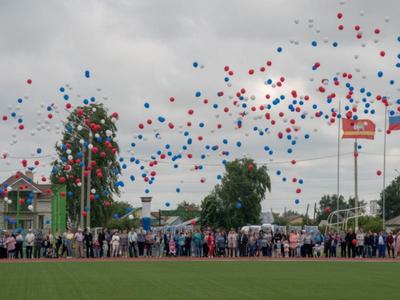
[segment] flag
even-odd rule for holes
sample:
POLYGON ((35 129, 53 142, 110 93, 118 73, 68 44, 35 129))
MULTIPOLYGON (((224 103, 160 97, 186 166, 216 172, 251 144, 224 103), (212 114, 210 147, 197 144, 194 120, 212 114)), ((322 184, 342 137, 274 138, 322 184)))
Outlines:
POLYGON ((343 119, 343 134, 342 138, 365 139, 374 139, 375 131, 375 123, 370 120, 366 119, 353 120, 351 119, 343 119))
POLYGON ((389 127, 388 129, 392 131, 395 130, 400 130, 400 114, 396 114, 398 115, 389 115, 389 127))

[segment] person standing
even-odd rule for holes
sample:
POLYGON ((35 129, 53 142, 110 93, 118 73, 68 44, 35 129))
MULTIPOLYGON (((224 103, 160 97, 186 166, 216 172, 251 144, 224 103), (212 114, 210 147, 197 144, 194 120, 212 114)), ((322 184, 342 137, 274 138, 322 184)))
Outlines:
POLYGON ((385 249, 386 239, 383 231, 381 231, 378 237, 378 254, 379 258, 385 258, 385 249))
POLYGON ((214 238, 211 231, 207 234, 209 235, 206 237, 208 249, 208 256, 209 258, 213 258, 214 254, 214 238))
POLYGON ((28 259, 32 259, 32 255, 35 238, 35 236, 31 229, 29 229, 27 235, 25 236, 26 254, 26 258, 28 259))
POLYGON ((41 255, 41 250, 43 242, 43 235, 41 231, 39 230, 38 230, 35 235, 34 248, 34 258, 36 259, 40 259, 41 255))
POLYGON ((244 230, 242 230, 240 234, 239 241, 239 256, 243 257, 246 256, 247 256, 247 251, 248 237, 244 230))
POLYGON ((400 258, 400 231, 397 232, 396 241, 396 257, 399 258, 400 258))
POLYGON ((346 257, 346 238, 345 240, 346 234, 342 231, 341 230, 339 237, 339 241, 341 252, 341 257, 344 258, 346 257))
POLYGON ((197 257, 201 257, 201 243, 202 238, 201 233, 197 230, 195 230, 193 236, 193 240, 195 251, 195 256, 197 257))
POLYGON ((11 259, 15 258, 16 245, 16 241, 14 236, 12 234, 8 233, 7 235, 6 242, 7 248, 8 258, 11 259))
POLYGON ((131 229, 128 235, 129 249, 129 254, 131 258, 134 257, 138 257, 137 240, 137 234, 135 230, 133 229, 131 229))
POLYGON ((123 230, 123 231, 120 236, 120 244, 121 256, 125 258, 129 257, 128 256, 129 248, 128 234, 126 230, 123 230))
POLYGON ((357 251, 357 257, 362 258, 364 255, 363 250, 364 252, 364 243, 365 235, 362 229, 360 229, 357 234, 356 236, 357 244, 357 248, 356 253, 357 251))
POLYGON ((229 256, 232 257, 237 257, 237 252, 238 236, 234 229, 232 227, 228 235, 228 242, 229 256))
POLYGON ((387 236, 386 240, 386 244, 388 256, 390 259, 390 257, 395 258, 395 244, 394 246, 395 239, 394 239, 392 231, 391 230, 387 236))
POLYGON ((7 257, 7 251, 6 236, 6 232, 4 229, 0 234, 0 259, 6 259, 7 257))
POLYGON ((111 241, 112 251, 112 257, 117 257, 119 254, 120 241, 120 237, 118 231, 116 231, 112 237, 111 241))
POLYGON ((84 240, 86 248, 86 257, 88 258, 92 258, 94 257, 93 246, 93 236, 90 230, 90 228, 86 228, 84 234, 84 240))
POLYGON ((103 229, 99 232, 98 237, 98 241, 100 248, 100 252, 99 257, 103 257, 104 255, 103 248, 103 244, 105 240, 105 236, 104 229, 103 229))
POLYGON ((208 257, 209 253, 208 243, 207 241, 208 235, 208 231, 203 231, 203 236, 202 234, 203 238, 202 240, 203 246, 203 257, 208 257))
POLYGON ((355 232, 354 234, 351 228, 347 233, 345 238, 347 246, 347 252, 348 258, 354 257, 356 256, 355 245, 353 241, 354 240, 356 240, 356 237, 355 232))
POLYGON ((78 231, 75 233, 74 238, 76 244, 76 248, 77 252, 76 254, 77 258, 84 258, 83 247, 84 236, 81 228, 78 228, 78 231))
POLYGON ((55 257, 58 258, 59 258, 60 252, 60 248, 62 248, 63 244, 63 238, 61 234, 59 233, 61 232, 56 232, 55 239, 55 257))
POLYGON ((289 243, 290 249, 289 256, 293 258, 294 257, 296 256, 296 251, 298 244, 299 240, 298 233, 294 230, 292 230, 289 235, 289 243))
POLYGON ((141 230, 140 228, 138 235, 137 233, 137 238, 139 257, 142 257, 144 255, 145 239, 145 235, 142 228, 141 230))
POLYGON ((20 230, 18 230, 15 237, 16 242, 15 257, 17 259, 23 259, 23 245, 24 239, 22 235, 20 230))

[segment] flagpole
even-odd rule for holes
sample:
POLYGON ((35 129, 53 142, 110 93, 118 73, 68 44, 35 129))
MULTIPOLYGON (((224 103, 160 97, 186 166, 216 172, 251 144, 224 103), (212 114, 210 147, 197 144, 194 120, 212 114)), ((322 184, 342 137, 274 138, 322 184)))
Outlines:
POLYGON ((386 138, 387 132, 386 134, 387 128, 387 105, 385 105, 385 110, 384 136, 384 146, 383 153, 384 151, 383 160, 383 182, 382 201, 382 220, 383 230, 385 230, 385 201, 386 199, 385 192, 386 168, 386 138))
MULTIPOLYGON (((340 120, 338 117, 338 125, 337 144, 337 212, 336 216, 337 218, 336 220, 337 224, 336 228, 338 234, 339 232, 339 212, 338 212, 340 209, 339 199, 340 189, 340 137, 341 123, 341 119, 340 120)), ((340 117, 341 118, 341 100, 339 100, 339 109, 338 113, 340 117)))
POLYGON ((355 196, 355 232, 359 231, 358 230, 358 158, 357 143, 357 139, 355 139, 354 146, 354 176, 355 184, 354 188, 355 196))

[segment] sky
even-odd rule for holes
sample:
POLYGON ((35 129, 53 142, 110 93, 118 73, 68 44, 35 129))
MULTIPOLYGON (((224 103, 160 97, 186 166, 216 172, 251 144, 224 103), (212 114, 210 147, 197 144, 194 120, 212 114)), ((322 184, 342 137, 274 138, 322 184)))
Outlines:
MULTIPOLYGON (((360 140, 359 169, 359 198, 367 201, 377 199, 383 185, 383 176, 376 175, 383 167, 384 106, 374 98, 378 95, 386 96, 391 104, 388 110, 397 109, 396 101, 399 93, 397 58, 400 49, 398 41, 400 22, 393 13, 398 10, 397 1, 269 0, 265 1, 0 1, 0 113, 8 117, 7 121, 0 121, 3 142, 1 146, 0 179, 5 179, 12 173, 22 169, 21 160, 27 158, 31 166, 36 159, 41 163, 35 170, 36 179, 49 175, 49 165, 55 154, 54 145, 61 137, 62 121, 66 116, 64 94, 70 95, 68 101, 75 106, 82 105, 83 99, 93 97, 107 106, 110 112, 119 112, 117 137, 126 166, 120 179, 125 183, 120 199, 140 207, 140 196, 153 196, 153 209, 166 209, 166 202, 173 208, 183 200, 199 204, 218 182, 217 176, 224 173, 222 161, 247 156, 268 167, 272 183, 272 190, 262 203, 263 210, 282 212, 285 208, 304 212, 309 204, 312 208, 323 194, 337 194, 337 147, 338 121, 331 125, 323 118, 313 117, 316 111, 327 113, 333 108, 357 105, 359 118, 367 118, 376 122, 375 140, 360 140), (141 160, 141 165, 159 150, 166 152, 167 143, 174 154, 183 153, 175 170, 169 156, 156 168, 157 178, 151 186, 143 182, 138 165, 128 162, 131 157, 141 160), (292 89, 297 91, 299 102, 306 94, 311 98, 302 108, 306 118, 289 111, 292 89), (300 131, 291 134, 297 145, 291 145, 286 133, 281 140, 276 135, 290 127, 290 119, 294 119, 300 131), (270 114, 277 122, 273 125, 263 117, 267 110, 251 112, 248 107, 271 104, 270 114), (233 106, 237 92, 246 89, 243 102, 247 103, 247 109, 233 106), (354 104, 348 103, 346 81, 354 88, 354 104), (187 151, 181 149, 187 139, 183 135, 186 130, 194 141, 187 151), (238 115, 246 111, 242 129, 237 129, 238 115), (283 87, 265 83, 269 78, 275 83, 283 76, 283 87), (286 99, 274 107, 271 101, 283 94, 286 99), (361 88, 372 93, 363 104, 361 88), (142 130, 137 126, 149 119, 154 122, 142 130), (329 105, 325 99, 332 91, 337 95, 329 105), (206 150, 205 145, 219 145, 219 151, 206 150), (234 71, 234 76, 226 76, 225 66, 234 71), (18 118, 23 120, 24 130, 18 130, 18 118), (341 77, 343 72, 352 74, 352 80, 341 77), (49 119, 47 108, 50 104, 54 118, 49 119), (292 183, 293 178, 302 179, 304 184, 292 183), (261 136, 253 127, 268 131, 261 136), (340 86, 334 86, 334 76, 340 79, 340 86), (163 124, 157 121, 160 115, 168 120, 163 124), (193 170, 194 165, 203 165, 203 170, 193 170), (274 151, 272 155, 264 150, 265 145, 274 151), (84 78, 85 69, 90 71, 90 78, 84 78), (221 150, 229 151, 229 156, 221 156, 221 150), (326 89, 325 94, 318 91, 320 85, 326 89), (171 122, 175 127, 172 131, 166 124, 171 122), (371 106, 364 114, 365 102, 371 106), (190 129, 186 125, 188 120, 194 124, 190 129), (65 87, 66 93, 60 93, 59 87, 65 87), (229 114, 223 111, 224 106, 230 108, 229 114), (265 66, 268 60, 272 61, 272 67, 265 66), (219 91, 225 92, 221 98, 216 95, 219 91), (320 68, 311 69, 318 61, 320 68), (252 76, 247 72, 251 69, 256 70, 252 76), (137 178, 133 183, 129 178, 133 175, 137 178), (209 99, 207 106, 202 102, 205 98, 209 99), (357 33, 363 34, 361 40, 356 37, 357 33), (260 67, 267 67, 265 72, 259 71, 260 67), (222 139, 228 139, 228 145, 223 144, 222 139), (39 148, 43 149, 40 155, 35 152, 39 148), (337 30, 342 23, 344 30, 337 30), (384 76, 376 76, 380 70, 384 76), (229 77, 229 86, 224 80, 229 77), (192 108, 193 116, 187 113, 192 108), (204 140, 196 141, 200 135, 204 140)), ((341 140, 340 191, 346 198, 354 195, 354 171, 353 140, 341 140)), ((387 138, 386 184, 396 176, 400 155, 398 132, 392 132, 387 138)))

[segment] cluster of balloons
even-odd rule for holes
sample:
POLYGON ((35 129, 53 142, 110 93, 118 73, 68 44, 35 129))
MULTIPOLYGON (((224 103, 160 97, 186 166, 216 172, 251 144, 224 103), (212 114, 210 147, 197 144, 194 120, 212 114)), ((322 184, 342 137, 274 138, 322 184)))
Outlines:
MULTIPOLYGON (((355 22, 349 16, 353 13, 342 5, 338 11, 330 12, 324 20, 336 33, 334 39, 319 38, 321 31, 313 17, 306 20, 295 19, 295 26, 302 26, 304 21, 308 29, 316 33, 304 43, 309 55, 300 58, 304 65, 297 77, 308 78, 299 86, 292 74, 283 74, 279 66, 286 63, 296 55, 301 41, 293 39, 287 44, 275 45, 270 52, 270 57, 263 58, 259 64, 246 67, 244 71, 237 65, 221 65, 221 80, 214 80, 222 85, 209 90, 195 86, 183 103, 177 96, 167 96, 162 105, 169 105, 167 110, 157 101, 147 100, 137 108, 143 110, 141 119, 136 122, 134 139, 130 141, 129 157, 118 157, 119 164, 132 185, 142 183, 144 193, 149 195, 162 174, 160 165, 167 165, 176 174, 176 183, 170 186, 171 191, 178 194, 185 190, 184 182, 179 176, 182 169, 189 168, 199 185, 205 185, 220 182, 223 177, 220 173, 210 180, 208 170, 214 168, 221 172, 226 163, 244 154, 251 156, 259 150, 265 153, 261 161, 274 162, 276 158, 284 157, 287 167, 278 166, 272 178, 293 192, 293 203, 300 206, 303 190, 307 189, 299 160, 296 156, 298 147, 313 142, 313 138, 322 126, 333 126, 345 118, 355 120, 362 118, 375 119, 378 108, 387 107, 390 115, 400 114, 400 99, 394 100, 397 94, 395 78, 390 78, 394 72, 384 67, 388 65, 397 70, 400 66, 400 53, 395 57, 388 55, 388 47, 393 42, 400 44, 400 36, 391 36, 388 25, 390 18, 385 16, 378 25, 376 19, 355 22), (350 54, 346 47, 357 42, 368 55, 370 40, 374 45, 374 54, 370 58, 375 69, 363 73, 359 54, 350 54), (345 38, 344 33, 349 33, 352 39, 345 38), (339 112, 339 100, 343 109, 339 112), (382 41, 388 41, 386 48, 382 41), (353 63, 347 64, 349 58, 353 63)), ((58 135, 64 127, 72 135, 89 129, 94 137, 92 142, 81 138, 79 152, 68 142, 57 145, 57 151, 63 154, 60 162, 51 171, 57 174, 61 169, 64 175, 59 177, 59 183, 71 183, 78 187, 82 185, 81 179, 71 175, 71 169, 84 167, 84 178, 93 170, 93 175, 101 178, 111 175, 95 163, 111 155, 117 155, 117 136, 106 126, 106 119, 99 122, 90 121, 96 110, 78 109, 69 120, 62 120, 62 111, 72 112, 76 106, 72 99, 79 99, 84 107, 98 102, 98 96, 84 97, 72 95, 73 89, 68 83, 58 88, 60 103, 40 103, 36 128, 26 125, 22 108, 28 97, 18 98, 15 105, 10 105, 2 118, 3 122, 12 123, 15 131, 10 140, 11 147, 17 143, 19 134, 29 128, 33 136, 41 132, 54 132, 58 135), (90 151, 94 158, 92 165, 86 166, 83 161, 85 151, 90 151), (61 127, 58 122, 65 121, 61 127)), ((43 165, 45 150, 35 146, 33 159, 21 159, 21 167, 35 170, 43 165)), ((106 200, 111 191, 105 186, 103 190, 90 190, 90 201, 102 200, 107 208, 111 203, 106 200)), ((193 61, 190 69, 204 69, 204 65, 198 61, 193 61)), ((111 113, 110 118, 114 124, 119 118, 119 113, 111 113)), ((92 71, 84 70, 83 77, 87 79, 92 78, 92 71)), ((120 178, 115 187, 125 188, 125 181, 120 178)), ((238 200, 235 206, 238 210, 243 208, 243 202, 238 200)), ((11 154, 3 151, 2 159, 7 160, 11 154)), ((43 174, 40 179, 45 183, 48 178, 43 174)), ((31 87, 33 79, 27 79, 26 83, 31 87)), ((171 207, 171 201, 165 201, 165 207, 171 207)), ((109 170, 120 176, 118 169, 109 170)), ((247 171, 252 172, 255 167, 250 165, 247 171)), ((70 198, 74 195, 69 191, 66 196, 70 198)), ((88 216, 86 208, 81 215, 88 216)), ((382 172, 377 170, 376 175, 381 176, 382 172)), ((365 13, 360 11, 360 16, 364 18, 365 13)), ((8 189, 3 187, 3 194, 8 189)))

